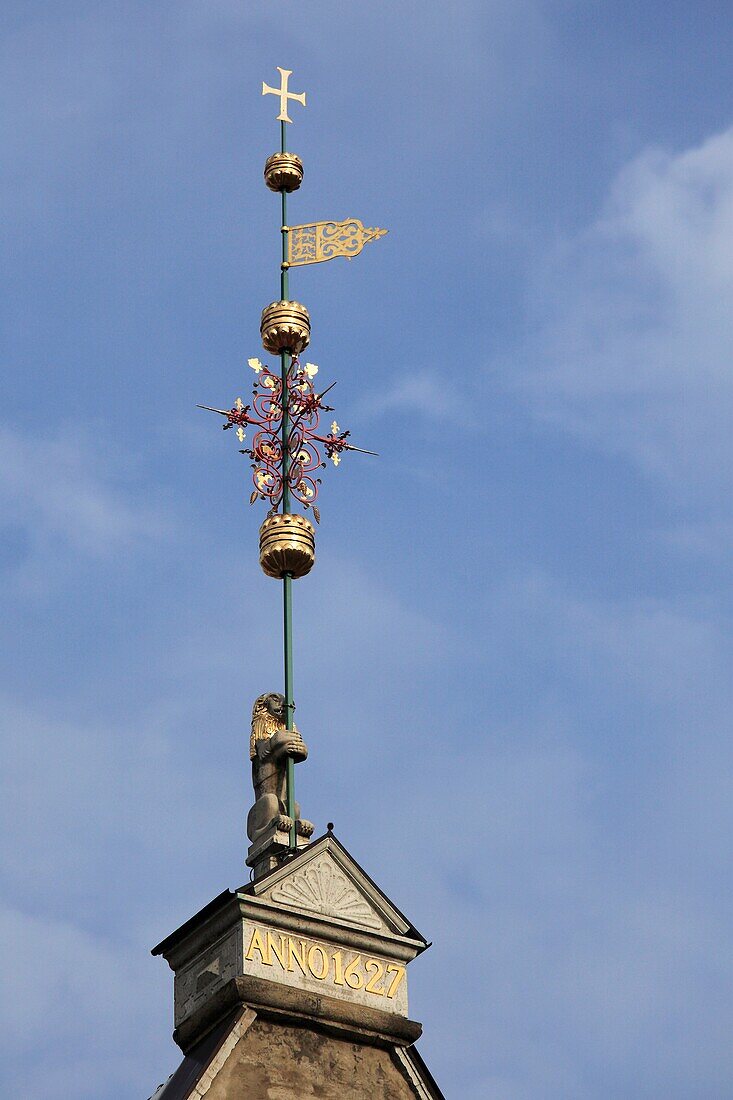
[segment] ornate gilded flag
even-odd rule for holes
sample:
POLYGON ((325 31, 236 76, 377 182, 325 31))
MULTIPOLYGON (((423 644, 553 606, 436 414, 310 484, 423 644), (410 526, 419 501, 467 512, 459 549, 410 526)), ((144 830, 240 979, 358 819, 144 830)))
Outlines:
POLYGON ((352 258, 361 252, 365 244, 378 239, 388 233, 386 229, 365 227, 359 219, 350 219, 342 222, 323 221, 307 224, 287 227, 286 237, 287 241, 286 258, 288 266, 299 266, 322 262, 339 257, 352 258))

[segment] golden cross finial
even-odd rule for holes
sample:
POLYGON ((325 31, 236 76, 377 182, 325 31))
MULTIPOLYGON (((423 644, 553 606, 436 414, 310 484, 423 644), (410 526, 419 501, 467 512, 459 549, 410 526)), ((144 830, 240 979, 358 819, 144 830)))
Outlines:
POLYGON ((301 93, 297 94, 288 92, 288 81, 292 71, 277 67, 281 77, 281 85, 279 89, 272 88, 263 81, 262 91, 262 95, 271 94, 279 96, 280 100, 280 113, 277 117, 279 121, 290 123, 293 122, 288 115, 288 98, 297 101, 306 107, 306 93, 301 93))

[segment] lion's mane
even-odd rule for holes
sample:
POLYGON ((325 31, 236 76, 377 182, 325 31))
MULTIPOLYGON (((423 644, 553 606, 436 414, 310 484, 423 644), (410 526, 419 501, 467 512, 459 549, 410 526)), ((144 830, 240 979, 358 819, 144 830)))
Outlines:
MULTIPOLYGON (((273 716, 268 709, 267 701, 274 693, 265 693, 256 699, 253 707, 252 716, 250 746, 250 760, 256 756, 256 742, 263 739, 268 739, 275 733, 286 728, 285 723, 280 719, 273 716)), ((297 727, 293 726, 293 732, 297 733, 297 727)))

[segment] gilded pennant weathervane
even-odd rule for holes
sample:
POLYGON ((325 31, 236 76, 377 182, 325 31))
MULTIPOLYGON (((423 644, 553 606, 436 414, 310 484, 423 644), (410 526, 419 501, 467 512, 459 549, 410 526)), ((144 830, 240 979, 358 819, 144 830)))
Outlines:
POLYGON ((290 267, 319 263, 338 257, 352 258, 361 252, 365 244, 378 239, 388 233, 386 229, 365 227, 359 219, 351 219, 341 222, 323 221, 286 228, 287 242, 287 261, 290 267))

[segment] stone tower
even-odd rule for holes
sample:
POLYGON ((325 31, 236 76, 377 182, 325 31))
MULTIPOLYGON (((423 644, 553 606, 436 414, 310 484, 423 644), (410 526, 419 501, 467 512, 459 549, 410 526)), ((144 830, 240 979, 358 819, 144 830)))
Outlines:
POLYGON ((408 966, 429 944, 394 905, 330 832, 300 849, 294 857, 241 889, 222 893, 158 945, 152 952, 165 958, 174 972, 175 1039, 185 1056, 175 1074, 153 1094, 155 1100, 297 1100, 313 1096, 323 1100, 439 1100, 442 1096, 414 1045, 422 1029, 408 1014, 408 966))

